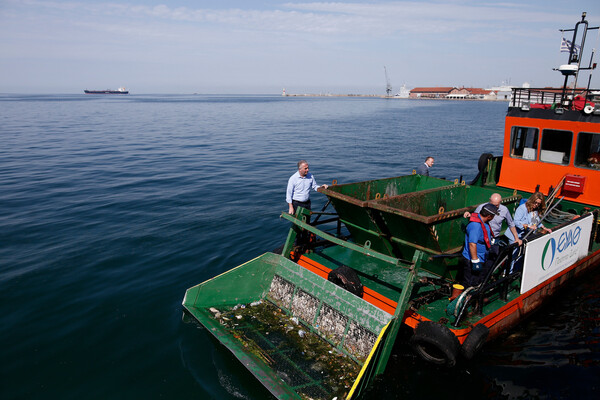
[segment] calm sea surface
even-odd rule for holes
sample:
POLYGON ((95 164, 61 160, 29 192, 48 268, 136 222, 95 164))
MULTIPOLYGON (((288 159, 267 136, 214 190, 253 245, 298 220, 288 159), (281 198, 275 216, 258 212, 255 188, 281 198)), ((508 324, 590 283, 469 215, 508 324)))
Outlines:
MULTIPOLYGON (((308 160, 318 183, 342 183, 408 174, 430 154, 436 158, 432 173, 436 177, 473 179, 481 152, 501 153, 503 120, 508 103, 392 100, 368 98, 285 98, 278 96, 92 96, 0 95, 0 399, 264 399, 270 395, 228 351, 197 325, 182 322, 181 302, 186 289, 283 244, 289 225, 278 217, 286 209, 285 186, 300 157, 308 160)), ((450 371, 434 368, 401 351, 394 355, 384 380, 369 397, 374 398, 596 398, 600 388, 600 272, 574 283, 511 334, 488 345, 477 359, 450 371)), ((325 204, 324 196, 315 194, 315 208, 325 204)))

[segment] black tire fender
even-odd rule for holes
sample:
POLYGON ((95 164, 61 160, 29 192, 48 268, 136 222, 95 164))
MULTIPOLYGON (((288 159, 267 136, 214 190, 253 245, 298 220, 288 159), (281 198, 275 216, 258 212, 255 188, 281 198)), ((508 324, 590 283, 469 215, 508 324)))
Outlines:
POLYGON ((461 352, 464 358, 470 361, 475 355, 483 346, 489 334, 489 328, 482 324, 479 324, 474 326, 463 343, 461 348, 461 352))
POLYGON ((489 153, 483 153, 480 157, 478 161, 478 171, 481 172, 487 167, 488 162, 492 157, 493 159, 493 154, 489 153))
POLYGON ((414 351, 424 360, 439 365, 445 365, 451 367, 455 365, 460 349, 460 344, 456 336, 445 326, 432 321, 421 321, 415 329, 414 333, 409 342, 414 351))

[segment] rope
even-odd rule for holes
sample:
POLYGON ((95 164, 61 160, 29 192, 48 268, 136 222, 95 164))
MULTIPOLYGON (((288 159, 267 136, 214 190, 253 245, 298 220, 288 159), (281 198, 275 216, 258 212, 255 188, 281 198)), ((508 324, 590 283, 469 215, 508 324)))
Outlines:
POLYGON ((545 220, 554 225, 557 225, 572 220, 575 216, 576 218, 576 214, 555 209, 553 209, 546 218, 545 220))

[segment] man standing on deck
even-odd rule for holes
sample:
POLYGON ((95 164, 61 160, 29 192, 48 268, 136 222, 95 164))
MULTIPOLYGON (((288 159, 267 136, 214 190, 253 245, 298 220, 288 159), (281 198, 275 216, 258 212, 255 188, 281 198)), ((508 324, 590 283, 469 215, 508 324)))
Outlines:
POLYGON ((422 175, 429 176, 429 170, 434 164, 434 158, 430 156, 428 157, 427 157, 424 163, 420 165, 415 169, 415 173, 418 174, 422 175))
POLYGON ((488 257, 489 250, 492 244, 493 236, 489 223, 498 213, 498 208, 490 203, 486 203, 482 208, 479 214, 473 214, 466 229, 464 248, 459 262, 463 271, 463 281, 466 287, 475 286, 482 282, 486 275, 489 267, 486 262, 488 257))
MULTIPOLYGON (((489 224, 493 234, 495 238, 496 237, 500 236, 500 233, 503 221, 506 220, 508 228, 513 234, 516 239, 512 242, 516 241, 520 247, 522 241, 518 236, 514 221, 513 220, 507 207, 501 204, 502 198, 499 193, 495 193, 490 196, 489 203, 497 207, 498 207, 498 215, 495 216, 489 224)), ((486 203, 480 205, 475 209, 474 213, 480 213, 481 209, 486 203)), ((468 211, 464 213, 464 218, 470 218, 471 214, 468 211)))
POLYGON ((320 187, 327 189, 329 185, 324 185, 318 186, 314 177, 309 171, 309 166, 306 160, 300 160, 297 165, 299 170, 289 178, 286 193, 286 200, 289 206, 288 213, 294 215, 298 206, 311 210, 310 194, 310 190, 314 188, 315 192, 320 187))

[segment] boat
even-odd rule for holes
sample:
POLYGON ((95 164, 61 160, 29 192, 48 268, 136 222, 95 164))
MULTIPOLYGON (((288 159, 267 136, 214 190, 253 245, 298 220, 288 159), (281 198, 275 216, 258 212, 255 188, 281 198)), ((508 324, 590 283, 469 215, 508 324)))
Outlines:
POLYGON ((410 94, 410 89, 407 88, 406 84, 403 84, 399 92, 394 95, 394 97, 399 98, 409 98, 410 94))
POLYGON ((298 208, 294 216, 283 212, 281 217, 292 225, 281 250, 269 252, 186 290, 183 302, 184 320, 203 325, 214 337, 216 346, 228 349, 277 399, 353 399, 362 397, 384 371, 396 343, 406 343, 425 361, 449 367, 472 360, 486 343, 518 327, 518 323, 552 297, 557 297, 566 284, 600 264, 600 90, 579 87, 576 80, 596 67, 591 58, 588 66, 582 63, 583 47, 589 27, 585 12, 572 30, 572 44, 567 63, 556 69, 565 78, 561 88, 513 88, 505 120, 504 147, 501 155, 483 154, 478 158, 478 176, 468 183, 461 179, 449 180, 415 174, 353 183, 334 183, 320 190, 329 200, 320 212, 298 208), (498 192, 511 213, 536 191, 547 195, 548 207, 541 219, 551 233, 536 231, 524 236, 522 245, 516 243, 499 246, 495 262, 480 284, 470 287, 459 286, 459 261, 465 238, 466 214, 498 192), (522 269, 511 267, 521 261, 522 269))
POLYGON ((126 88, 122 87, 119 88, 115 90, 108 89, 102 90, 89 90, 85 89, 84 92, 86 94, 128 94, 129 92, 126 88))

